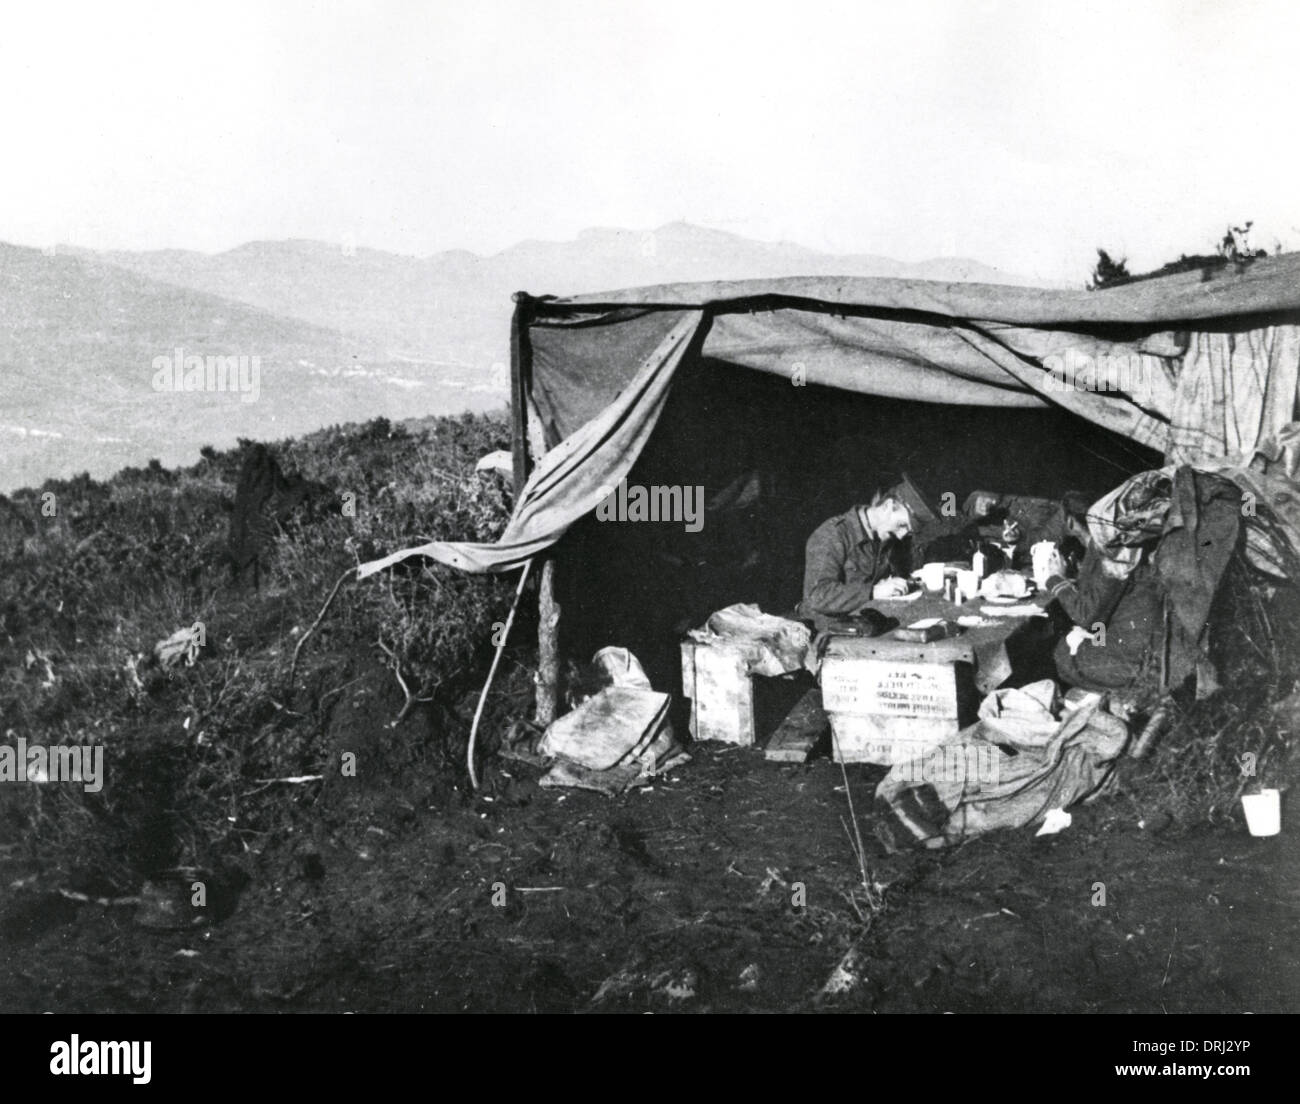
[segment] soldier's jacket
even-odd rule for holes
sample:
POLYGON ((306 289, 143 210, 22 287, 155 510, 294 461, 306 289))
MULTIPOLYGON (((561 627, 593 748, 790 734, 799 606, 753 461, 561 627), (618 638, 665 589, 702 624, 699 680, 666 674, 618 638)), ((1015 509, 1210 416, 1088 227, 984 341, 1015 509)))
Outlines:
POLYGON ((875 582, 894 574, 906 574, 905 547, 895 542, 883 543, 866 531, 858 515, 858 506, 829 519, 813 532, 806 544, 803 596, 799 609, 801 616, 812 619, 820 630, 830 620, 850 616, 870 603, 875 582))
POLYGON ((1145 556, 1127 580, 1112 579, 1101 568, 1101 556, 1094 547, 1089 549, 1081 565, 1077 582, 1054 576, 1046 582, 1047 588, 1073 623, 1091 632, 1096 624, 1105 624, 1104 644, 1084 641, 1072 657, 1064 640, 1057 647, 1054 655, 1059 676, 1067 684, 1095 690, 1131 688, 1155 666, 1155 650, 1160 642, 1163 616, 1162 593, 1152 567, 1145 556))

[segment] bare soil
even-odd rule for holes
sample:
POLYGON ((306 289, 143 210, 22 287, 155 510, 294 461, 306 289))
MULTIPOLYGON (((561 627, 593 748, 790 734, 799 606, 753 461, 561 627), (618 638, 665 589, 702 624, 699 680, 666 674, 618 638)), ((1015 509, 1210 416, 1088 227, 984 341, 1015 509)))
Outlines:
MULTIPOLYGON (((134 906, 75 902, 58 893, 31 862, 0 851, 0 1007, 27 1012, 450 1011, 1294 1012, 1300 1009, 1300 853, 1293 833, 1256 840, 1237 822, 1184 830, 1157 807, 1137 821, 1129 803, 1112 798, 1075 811, 1074 825, 1058 836, 1036 838, 1028 831, 996 833, 951 850, 888 855, 870 834, 872 795, 881 770, 856 766, 847 772, 866 837, 873 893, 867 894, 846 836, 847 807, 840 767, 824 759, 802 766, 768 764, 757 750, 707 745, 648 789, 617 798, 540 788, 529 766, 499 760, 473 796, 426 762, 367 775, 364 753, 356 779, 328 780, 309 799, 319 811, 316 829, 299 839, 250 836, 223 920, 214 908, 195 928, 156 931, 139 924, 134 906), (839 965, 839 993, 826 988, 839 965)), ((404 737, 370 720, 383 712, 362 704, 339 730, 359 748, 399 747, 404 737)))

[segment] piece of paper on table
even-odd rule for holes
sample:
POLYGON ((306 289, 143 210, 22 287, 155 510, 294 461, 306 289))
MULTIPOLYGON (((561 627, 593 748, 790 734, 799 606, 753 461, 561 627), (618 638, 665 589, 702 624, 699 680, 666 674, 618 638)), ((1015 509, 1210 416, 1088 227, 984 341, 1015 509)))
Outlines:
POLYGON ((1016 617, 1047 616, 1046 610, 1032 602, 1010 605, 986 605, 981 607, 981 613, 986 616, 995 617, 1016 617))

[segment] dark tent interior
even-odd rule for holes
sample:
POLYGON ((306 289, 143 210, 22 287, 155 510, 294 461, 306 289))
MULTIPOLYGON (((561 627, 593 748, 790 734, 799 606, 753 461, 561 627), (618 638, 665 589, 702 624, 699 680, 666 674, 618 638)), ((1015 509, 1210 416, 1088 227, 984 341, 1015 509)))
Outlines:
POLYGON ((561 644, 564 655, 583 661, 604 645, 625 645, 641 660, 653 684, 681 701, 680 640, 685 629, 701 625, 712 611, 737 602, 754 602, 767 612, 789 615, 801 595, 805 541, 820 522, 869 498, 874 487, 890 485, 905 471, 936 508, 982 490, 1054 499, 1073 488, 1098 497, 1131 475, 1161 465, 1160 455, 1058 408, 1025 409, 949 405, 891 399, 817 386, 795 386, 791 379, 697 356, 683 361, 655 431, 627 481, 628 485, 702 487, 707 508, 699 532, 688 532, 684 521, 603 521, 590 514, 566 534, 559 547, 556 594, 562 606, 561 644))

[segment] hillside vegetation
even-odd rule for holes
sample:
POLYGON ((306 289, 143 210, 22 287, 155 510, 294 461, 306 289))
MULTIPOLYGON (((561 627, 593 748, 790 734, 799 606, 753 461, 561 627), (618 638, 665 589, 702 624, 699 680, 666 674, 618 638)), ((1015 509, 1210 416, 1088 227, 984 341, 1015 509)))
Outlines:
POLYGON ((257 591, 232 583, 224 560, 229 517, 246 442, 185 470, 127 469, 106 483, 79 476, 0 499, 0 727, 6 743, 104 745, 105 781, 100 794, 69 786, 0 786, 0 845, 20 846, 73 890, 111 897, 136 892, 143 879, 174 868, 224 869, 289 833, 301 816, 320 819, 346 749, 358 755, 371 784, 417 767, 456 781, 468 726, 460 699, 479 684, 492 650, 492 624, 506 616, 514 580, 463 575, 423 560, 360 584, 349 582, 301 653, 292 687, 287 683, 296 642, 315 619, 330 589, 345 569, 417 538, 494 539, 508 515, 508 489, 499 474, 474 474, 474 461, 509 440, 503 418, 468 414, 420 423, 336 427, 273 447, 282 466, 329 485, 354 511, 335 509, 310 524, 292 520, 276 541, 257 591), (383 746, 350 745, 340 715, 360 707, 382 732, 400 710, 378 717, 372 703, 403 683, 420 700, 417 720, 383 746), (205 641, 194 664, 165 670, 153 659, 154 643, 201 622, 205 641), (265 780, 322 774, 325 783, 272 783, 265 780))

